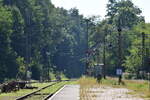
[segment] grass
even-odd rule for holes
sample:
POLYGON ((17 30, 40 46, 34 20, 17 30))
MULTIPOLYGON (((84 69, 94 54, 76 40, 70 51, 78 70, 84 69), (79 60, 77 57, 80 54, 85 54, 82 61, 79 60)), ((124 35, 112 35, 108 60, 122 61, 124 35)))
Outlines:
MULTIPOLYGON (((39 88, 37 89, 24 89, 14 92, 8 93, 4 93, 0 94, 0 100, 15 100, 15 99, 24 95, 30 93, 39 89, 48 85, 52 84, 53 82, 49 83, 33 83, 32 86, 37 87, 39 88)), ((44 91, 38 92, 40 93, 43 94, 41 93, 53 94, 54 93, 63 86, 67 84, 77 84, 77 81, 69 81, 67 82, 61 82, 53 86, 43 90, 44 91)), ((44 95, 36 95, 32 98, 28 98, 28 100, 41 100, 46 96, 44 95)))
POLYGON ((96 81, 96 79, 89 77, 83 77, 81 78, 80 78, 78 82, 80 85, 80 100, 93 100, 94 97, 97 97, 92 93, 91 93, 90 89, 93 88, 99 87, 99 85, 96 81))
POLYGON ((39 88, 37 89, 22 89, 18 91, 9 93, 4 93, 0 94, 0 100, 13 100, 19 97, 32 92, 37 90, 50 84, 53 84, 51 83, 34 83, 31 85, 39 88))
MULTIPOLYGON (((42 94, 53 94, 65 85, 68 84, 77 84, 77 81, 70 81, 68 82, 61 82, 57 84, 43 90, 38 93, 42 94)), ((31 98, 28 98, 28 100, 41 100, 46 96, 44 95, 36 95, 31 98)))
POLYGON ((40 92, 43 93, 48 93, 53 94, 54 93, 65 85, 68 84, 75 84, 75 82, 74 81, 70 82, 71 81, 67 82, 68 81, 64 82, 61 82, 55 85, 43 90, 43 91, 40 92))
POLYGON ((135 94, 133 93, 139 93, 137 94, 141 95, 141 97, 146 98, 150 98, 150 92, 148 82, 144 81, 138 82, 140 81, 135 81, 125 80, 126 86, 125 87, 131 90, 133 90, 135 91, 131 93, 135 94))
POLYGON ((143 98, 150 98, 150 96, 149 83, 146 81, 131 80, 123 80, 124 85, 118 85, 118 79, 116 78, 112 78, 108 77, 107 79, 102 81, 102 85, 107 85, 111 86, 115 88, 126 88, 130 90, 133 90, 133 92, 128 93, 131 94, 135 94, 142 97, 143 98))
POLYGON ((118 80, 115 78, 108 78, 107 80, 103 80, 103 84, 105 85, 109 85, 113 87, 122 88, 129 88, 127 89, 132 90, 134 91, 129 94, 135 94, 142 97, 143 98, 150 98, 150 94, 149 85, 148 81, 144 81, 132 80, 123 80, 124 84, 125 85, 117 85, 118 83, 117 84, 118 80))

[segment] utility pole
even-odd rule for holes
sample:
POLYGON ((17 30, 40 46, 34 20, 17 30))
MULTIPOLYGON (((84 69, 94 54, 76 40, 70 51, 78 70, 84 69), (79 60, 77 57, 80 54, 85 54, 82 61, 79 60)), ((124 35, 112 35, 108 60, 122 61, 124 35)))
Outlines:
POLYGON ((122 38, 121 34, 122 30, 119 26, 118 31, 118 64, 119 70, 118 68, 119 72, 118 70, 119 74, 118 72, 119 77, 118 82, 119 84, 119 86, 122 81, 122 38))
POLYGON ((103 76, 105 80, 106 78, 106 35, 104 33, 104 41, 103 54, 103 65, 104 63, 103 68, 103 76))
MULTIPOLYGON (((26 69, 25 76, 26 80, 28 80, 29 66, 29 65, 31 61, 30 62, 31 52, 31 36, 30 36, 31 34, 30 33, 32 32, 28 29, 30 29, 31 19, 31 17, 30 16, 26 16, 27 20, 27 24, 26 33, 26 69), (29 34, 30 34, 30 35, 29 35, 29 34)), ((26 15, 31 15, 28 13, 30 13, 26 7, 25 11, 26 15)))
POLYGON ((149 92, 150 90, 150 36, 149 39, 149 54, 148 61, 149 71, 148 75, 149 79, 149 92))
POLYGON ((145 34, 146 33, 142 32, 142 68, 143 70, 145 63, 144 65, 145 61, 144 63, 145 57, 145 34))
POLYGON ((89 41, 88 37, 89 39, 88 35, 89 31, 88 33, 89 24, 89 20, 88 19, 84 20, 86 21, 86 44, 87 42, 86 47, 86 52, 87 50, 86 55, 86 76, 88 74, 89 64, 89 59, 88 61, 89 55, 89 46, 88 39, 89 41))

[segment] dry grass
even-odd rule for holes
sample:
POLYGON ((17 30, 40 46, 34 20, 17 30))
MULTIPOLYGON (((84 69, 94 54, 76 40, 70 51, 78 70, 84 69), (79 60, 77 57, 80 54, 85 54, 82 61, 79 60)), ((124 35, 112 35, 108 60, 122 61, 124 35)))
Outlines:
POLYGON ((149 98, 150 100, 150 92, 149 87, 149 83, 145 81, 137 81, 125 80, 126 85, 126 89, 127 88, 131 90, 133 90, 135 91, 131 94, 137 94, 141 95, 141 97, 145 98, 149 98))
POLYGON ((128 94, 133 94, 139 96, 141 96, 143 98, 150 98, 150 94, 149 85, 148 81, 140 80, 122 80, 124 81, 124 85, 118 85, 118 78, 114 78, 108 77, 107 80, 103 80, 103 85, 107 85, 108 87, 108 85, 115 88, 126 88, 130 90, 132 90, 134 91, 128 94))
POLYGON ((96 96, 96 91, 91 90, 94 89, 95 87, 95 89, 99 87, 100 86, 96 81, 96 79, 89 77, 81 77, 83 78, 79 79, 80 89, 80 100, 95 100, 96 96))

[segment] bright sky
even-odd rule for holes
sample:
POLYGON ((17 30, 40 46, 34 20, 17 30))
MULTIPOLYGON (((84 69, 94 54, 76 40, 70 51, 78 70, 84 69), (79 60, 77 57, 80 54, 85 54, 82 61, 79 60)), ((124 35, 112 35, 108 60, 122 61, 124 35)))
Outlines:
MULTIPOLYGON (((57 7, 62 7, 66 9, 68 9, 76 7, 78 10, 79 8, 79 13, 84 15, 85 16, 98 15, 102 17, 103 19, 106 14, 106 5, 108 1, 109 0, 51 0, 53 4, 57 7)), ((145 16, 146 22, 150 22, 150 0, 132 0, 136 6, 138 6, 143 11, 142 15, 145 16)))

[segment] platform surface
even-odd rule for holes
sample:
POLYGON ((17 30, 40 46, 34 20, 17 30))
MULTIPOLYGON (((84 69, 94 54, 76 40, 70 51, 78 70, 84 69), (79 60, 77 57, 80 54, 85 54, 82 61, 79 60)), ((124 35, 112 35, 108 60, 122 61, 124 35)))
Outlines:
POLYGON ((80 86, 78 85, 65 85, 64 87, 57 92, 50 98, 47 100, 79 100, 80 99, 80 95, 79 92, 80 86))

